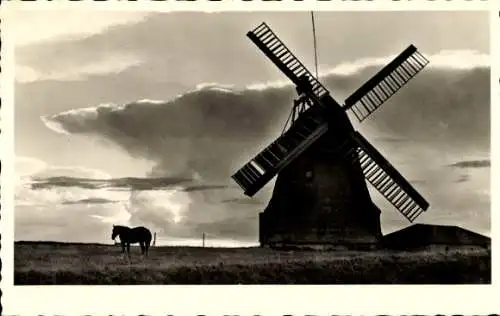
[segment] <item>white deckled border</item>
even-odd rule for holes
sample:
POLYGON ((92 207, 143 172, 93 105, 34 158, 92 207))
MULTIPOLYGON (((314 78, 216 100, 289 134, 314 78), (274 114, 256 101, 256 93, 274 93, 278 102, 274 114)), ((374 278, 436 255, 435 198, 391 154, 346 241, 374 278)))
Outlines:
MULTIPOLYGON (((498 222, 500 219, 500 214, 497 213, 500 206, 500 196, 493 193, 500 191, 500 167, 497 162, 500 160, 500 145, 499 141, 500 133, 500 125, 496 124, 500 115, 500 23, 500 2, 492 3, 490 11, 490 37, 491 77, 491 163, 491 219, 492 245, 496 247, 496 251, 492 249, 492 284, 500 284, 500 273, 499 269, 494 267, 499 267, 500 257, 498 253, 499 249, 496 236, 500 236, 499 232, 500 226, 498 222)), ((500 306, 499 302, 496 306, 500 306)))
POLYGON ((0 201, 1 206, 0 215, 0 226, 1 242, 0 255, 2 266, 0 271, 1 275, 0 288, 2 291, 0 302, 3 308, 3 315, 8 309, 8 305, 15 301, 11 293, 13 278, 14 213, 14 187, 9 180, 14 178, 14 128, 13 124, 14 120, 14 56, 13 41, 7 36, 9 19, 7 18, 2 6, 0 13, 1 23, 1 39, 2 43, 1 54, 0 93, 1 93, 2 105, 0 109, 0 125, 1 129, 0 140, 0 156, 2 167, 0 178, 0 186, 1 190, 0 201))
POLYGON ((97 10, 148 11, 159 11, 163 12, 174 11, 203 11, 207 12, 214 11, 309 11, 313 10, 338 11, 364 11, 368 10, 385 11, 406 11, 410 10, 427 11, 466 11, 489 10, 495 0, 136 0, 102 0, 98 1, 86 0, 46 0, 26 1, 10 0, 1 5, 5 8, 11 8, 45 10, 72 8, 97 10))

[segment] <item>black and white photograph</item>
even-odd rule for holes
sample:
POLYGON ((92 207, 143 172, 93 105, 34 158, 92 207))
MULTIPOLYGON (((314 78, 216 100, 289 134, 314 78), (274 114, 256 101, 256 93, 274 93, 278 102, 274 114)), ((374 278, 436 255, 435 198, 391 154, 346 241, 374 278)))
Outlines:
POLYGON ((490 175, 491 161, 490 13, 486 11, 293 11, 203 12, 91 11, 66 9, 19 11, 13 26, 15 67, 14 100, 14 148, 15 160, 13 277, 15 285, 235 285, 330 284, 334 285, 397 284, 492 284, 490 175))

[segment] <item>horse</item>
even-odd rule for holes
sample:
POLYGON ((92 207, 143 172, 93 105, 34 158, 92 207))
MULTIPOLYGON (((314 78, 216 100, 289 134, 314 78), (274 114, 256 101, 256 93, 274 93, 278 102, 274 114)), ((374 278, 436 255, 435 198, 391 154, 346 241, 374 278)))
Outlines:
POLYGON ((126 226, 113 225, 112 235, 111 237, 113 241, 119 235, 122 249, 122 253, 124 253, 126 247, 128 256, 130 259, 130 244, 135 243, 139 243, 141 248, 142 255, 148 256, 148 250, 151 244, 152 239, 152 235, 150 230, 142 226, 138 227, 131 228, 126 226))

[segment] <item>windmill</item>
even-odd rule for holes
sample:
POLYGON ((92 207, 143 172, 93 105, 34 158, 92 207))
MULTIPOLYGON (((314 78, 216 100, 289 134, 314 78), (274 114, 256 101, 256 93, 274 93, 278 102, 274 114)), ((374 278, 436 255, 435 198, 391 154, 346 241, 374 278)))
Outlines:
POLYGON ((259 240, 262 246, 276 246, 288 244, 321 244, 376 247, 381 238, 380 211, 371 199, 365 179, 385 197, 395 208, 412 223, 430 205, 395 168, 352 125, 347 114, 348 110, 361 122, 368 117, 426 66, 429 62, 412 44, 345 100, 343 106, 334 100, 327 89, 313 76, 267 25, 263 22, 246 35, 295 85, 299 97, 294 101, 289 128, 268 146, 231 176, 247 196, 252 196, 278 174, 272 196, 266 209, 259 214, 259 240))

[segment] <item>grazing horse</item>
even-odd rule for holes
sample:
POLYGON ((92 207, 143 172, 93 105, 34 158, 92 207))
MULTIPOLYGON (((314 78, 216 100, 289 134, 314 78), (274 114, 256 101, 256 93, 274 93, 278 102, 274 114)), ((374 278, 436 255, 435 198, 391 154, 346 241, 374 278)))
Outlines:
POLYGON ((152 235, 149 229, 141 226, 132 228, 124 226, 117 225, 113 225, 112 235, 111 237, 113 241, 119 235, 122 249, 122 253, 124 253, 126 247, 128 257, 130 257, 130 244, 135 243, 139 243, 141 248, 141 253, 147 256, 148 252, 152 239, 152 235))

